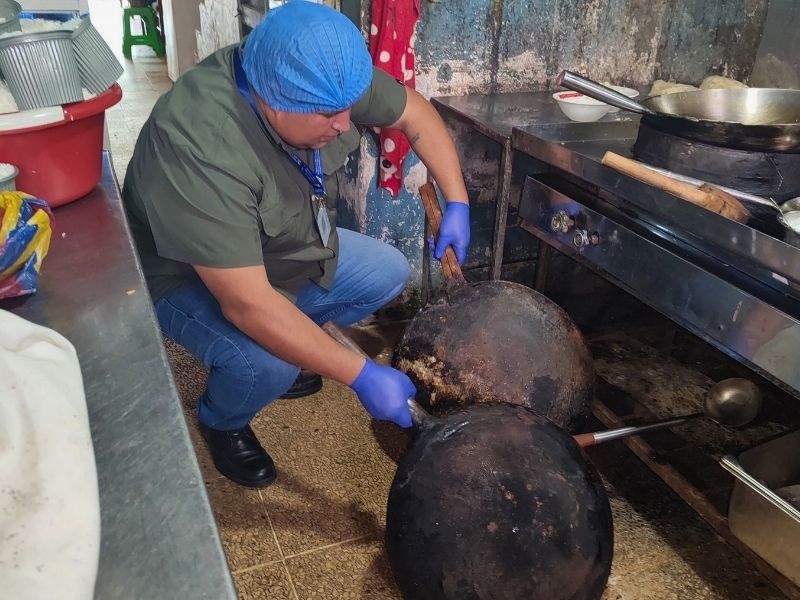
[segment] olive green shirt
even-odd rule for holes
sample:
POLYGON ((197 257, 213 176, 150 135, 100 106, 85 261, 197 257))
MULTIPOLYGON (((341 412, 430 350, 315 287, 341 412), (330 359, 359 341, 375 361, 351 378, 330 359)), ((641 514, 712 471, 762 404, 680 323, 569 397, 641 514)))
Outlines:
POLYGON ((197 276, 191 265, 224 268, 264 265, 272 285, 291 298, 311 280, 328 289, 335 275, 338 241, 335 228, 337 202, 344 166, 349 154, 358 148, 361 134, 357 126, 387 126, 397 121, 406 107, 405 87, 379 69, 374 69, 372 84, 353 107, 351 128, 321 150, 331 231, 328 243, 325 247, 317 230, 311 198, 312 187, 286 154, 293 151, 309 165, 311 152, 297 150, 284 143, 264 119, 266 133, 251 107, 239 92, 234 79, 231 60, 235 45, 214 53, 178 79, 171 90, 160 98, 139 135, 123 186, 123 200, 149 288, 154 301, 197 276))

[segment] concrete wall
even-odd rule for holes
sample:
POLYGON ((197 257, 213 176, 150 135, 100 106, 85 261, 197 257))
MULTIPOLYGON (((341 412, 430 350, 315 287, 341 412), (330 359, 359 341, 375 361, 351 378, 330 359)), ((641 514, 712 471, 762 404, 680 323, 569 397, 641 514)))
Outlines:
POLYGON ((175 81, 182 73, 193 66, 198 60, 197 45, 197 33, 201 28, 199 6, 201 0, 163 0, 164 29, 166 45, 166 54, 168 74, 171 80, 175 81))
POLYGON ((430 95, 458 95, 471 92, 514 91, 550 87, 554 77, 561 69, 568 68, 601 79, 609 79, 628 84, 645 84, 657 78, 696 82, 711 73, 739 77, 750 72, 766 16, 768 0, 729 0, 722 2, 655 0, 447 0, 434 3, 424 2, 416 47, 418 59, 418 88, 430 95))
POLYGON ((196 32, 196 41, 198 60, 202 60, 218 49, 237 42, 241 37, 241 26, 239 18, 239 0, 202 0, 199 6, 200 22, 200 28, 196 32))
POLYGON ((771 87, 800 89, 800 35, 796 32, 800 31, 800 3, 795 0, 771 0, 768 15, 756 60, 749 82, 753 87, 771 87))
MULTIPOLYGON (((697 83, 710 73, 745 79, 751 72, 767 14, 768 0, 728 0, 719 3, 702 0, 497 0, 422 0, 422 13, 416 35, 417 89, 427 96, 548 89, 561 68, 572 69, 601 80, 630 85, 645 85, 658 78, 697 83)), ((405 188, 395 200, 376 188, 377 149, 373 138, 367 137, 348 171, 348 183, 343 193, 342 223, 396 245, 406 253, 416 272, 407 299, 416 299, 421 283, 423 218, 414 192, 425 179, 425 170, 413 155, 406 162, 405 188)), ((498 153, 497 146, 455 124, 451 128, 458 141, 473 208, 473 243, 468 263, 477 277, 486 272, 493 221, 498 153)), ((506 255, 520 259, 533 254, 531 238, 510 230, 506 255)))

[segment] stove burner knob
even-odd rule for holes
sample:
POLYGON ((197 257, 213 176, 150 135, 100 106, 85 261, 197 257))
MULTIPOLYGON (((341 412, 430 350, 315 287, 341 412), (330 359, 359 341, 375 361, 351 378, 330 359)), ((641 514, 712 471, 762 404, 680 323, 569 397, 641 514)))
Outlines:
POLYGON ((573 238, 573 242, 574 246, 580 249, 589 245, 595 246, 600 243, 600 236, 596 233, 589 234, 586 230, 581 229, 576 231, 573 238))
POLYGON ((579 248, 583 248, 589 244, 589 233, 585 230, 577 230, 574 235, 573 239, 573 243, 575 247, 579 248))
POLYGON ((559 211, 551 218, 550 227, 553 232, 560 233, 566 233, 575 226, 575 222, 564 210, 559 211))

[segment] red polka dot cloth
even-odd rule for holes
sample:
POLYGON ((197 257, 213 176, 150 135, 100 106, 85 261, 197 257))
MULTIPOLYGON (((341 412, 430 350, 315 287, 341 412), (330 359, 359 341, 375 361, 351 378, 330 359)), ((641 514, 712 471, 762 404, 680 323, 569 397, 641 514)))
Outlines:
MULTIPOLYGON (((373 0, 371 9, 372 19, 369 45, 374 64, 410 88, 415 88, 415 66, 414 43, 415 28, 420 12, 420 0, 373 0)), ((383 129, 380 132, 380 176, 379 187, 390 191, 392 198, 396 196, 402 184, 403 161, 411 147, 402 131, 383 129)))

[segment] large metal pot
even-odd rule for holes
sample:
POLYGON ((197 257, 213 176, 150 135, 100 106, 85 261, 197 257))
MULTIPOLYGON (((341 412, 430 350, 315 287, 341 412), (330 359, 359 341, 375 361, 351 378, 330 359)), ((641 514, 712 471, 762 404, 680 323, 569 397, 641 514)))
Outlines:
POLYGON ((646 99, 641 104, 610 88, 569 71, 562 71, 556 79, 557 84, 620 108, 641 114, 642 122, 660 130, 690 139, 725 147, 766 152, 800 152, 800 90, 754 88, 744 89, 715 89, 669 94, 646 99))

